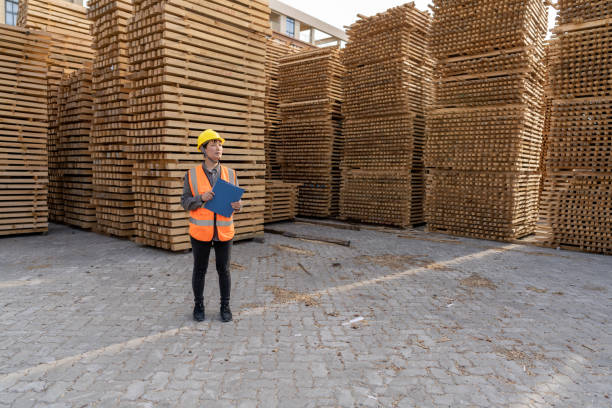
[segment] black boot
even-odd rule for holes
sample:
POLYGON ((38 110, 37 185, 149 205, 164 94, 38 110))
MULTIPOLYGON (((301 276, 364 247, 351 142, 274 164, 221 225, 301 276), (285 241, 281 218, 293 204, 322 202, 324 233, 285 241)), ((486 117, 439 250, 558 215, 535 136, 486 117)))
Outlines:
POLYGON ((196 321, 200 322, 205 320, 205 312, 203 302, 200 301, 195 303, 194 311, 193 312, 193 316, 196 321))
POLYGON ((222 303, 220 309, 221 321, 224 322, 228 322, 232 321, 232 313, 229 306, 229 303, 222 303))

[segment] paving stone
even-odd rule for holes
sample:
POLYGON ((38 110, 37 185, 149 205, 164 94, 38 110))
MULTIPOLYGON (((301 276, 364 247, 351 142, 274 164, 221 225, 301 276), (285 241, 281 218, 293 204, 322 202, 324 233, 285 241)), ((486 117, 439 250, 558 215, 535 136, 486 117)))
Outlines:
POLYGON ((232 270, 232 298, 235 321, 226 325, 218 321, 218 281, 215 273, 207 274, 205 298, 209 319, 199 325, 192 321, 191 269, 193 261, 191 253, 175 254, 51 223, 49 235, 0 238, 0 282, 38 278, 45 283, 0 290, 3 311, 0 318, 0 406, 44 406, 154 408, 170 406, 259 407, 444 407, 539 406, 546 407, 609 406, 610 365, 612 353, 609 328, 612 258, 529 246, 441 236, 414 229, 401 232, 412 238, 398 238, 398 230, 342 230, 305 223, 282 223, 286 231, 351 240, 350 248, 268 234, 264 243, 236 242, 232 261, 244 267, 232 270), (279 292, 312 296, 320 305, 306 307, 301 299, 288 303, 274 301, 279 292), (466 287, 461 281, 474 273, 495 283, 498 289, 466 287), (436 262, 442 268, 402 275, 424 262, 436 262), (299 263, 306 266, 316 278, 287 269, 299 263), (344 324, 360 315, 366 320, 353 324, 344 324), (545 293, 534 292, 527 287, 546 289, 545 293), (54 367, 40 364, 62 362, 54 367))
POLYGON ((144 382, 140 381, 139 382, 135 382, 129 385, 126 392, 123 396, 122 398, 128 400, 135 400, 139 398, 144 393, 146 384, 144 382))

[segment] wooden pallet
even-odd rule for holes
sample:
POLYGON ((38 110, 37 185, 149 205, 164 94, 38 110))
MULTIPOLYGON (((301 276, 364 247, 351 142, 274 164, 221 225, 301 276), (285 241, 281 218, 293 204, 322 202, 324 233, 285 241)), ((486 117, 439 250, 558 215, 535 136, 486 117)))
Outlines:
POLYGON ((213 128, 226 139, 222 163, 236 170, 240 186, 245 188, 243 211, 234 215, 237 240, 251 238, 263 234, 265 184, 264 118, 266 34, 269 34, 268 22, 269 8, 263 1, 247 1, 235 3, 230 11, 223 1, 204 2, 173 0, 162 3, 147 0, 134 2, 134 16, 128 20, 126 32, 130 47, 126 55, 131 69, 128 115, 128 158, 132 164, 131 183, 135 198, 135 241, 171 250, 182 250, 190 247, 188 231, 188 215, 180 205, 185 172, 202 163, 203 155, 196 150, 197 135, 207 128, 213 128))
POLYGON ((392 225, 406 227, 423 222, 424 177, 423 170, 423 151, 425 139, 425 116, 433 100, 432 76, 433 72, 433 61, 429 54, 428 40, 430 33, 431 15, 420 11, 411 4, 393 8, 371 17, 362 17, 347 30, 349 41, 343 54, 343 61, 347 68, 345 80, 345 101, 343 105, 345 146, 342 168, 342 184, 340 204, 341 218, 370 223, 392 225))
POLYGON ((548 246, 565 248, 612 255, 612 173, 592 172, 556 172, 547 176, 544 185, 540 216, 536 238, 538 242, 548 246))
POLYGON ((57 148, 62 159, 60 171, 63 208, 63 222, 86 229, 94 229, 96 222, 96 210, 91 201, 93 193, 92 180, 92 168, 93 162, 89 148, 93 113, 92 77, 90 68, 76 71, 70 74, 66 74, 59 87, 58 100, 58 144, 57 148))
POLYGON ((338 213, 338 206, 340 182, 340 163, 342 156, 343 142, 341 125, 342 81, 344 69, 340 61, 340 49, 333 47, 301 52, 281 58, 279 69, 279 85, 281 124, 279 132, 283 144, 278 155, 283 181, 299 184, 298 211, 300 215, 320 217, 335 217, 338 213))
POLYGON ((583 24, 588 22, 611 18, 612 14, 612 3, 608 0, 559 0, 557 3, 558 10, 556 22, 557 26, 562 26, 568 24, 583 24))
POLYGON ((93 64, 92 78, 93 100, 93 118, 91 130, 91 141, 93 198, 91 202, 95 205, 97 222, 94 230, 105 234, 128 238, 133 237, 135 229, 133 208, 136 204, 131 184, 132 164, 127 156, 129 119, 128 108, 128 92, 129 88, 127 55, 128 51, 127 20, 131 15, 133 6, 130 0, 95 0, 89 2, 88 16, 92 24, 93 47, 96 52, 93 64))
POLYGON ((51 221, 62 222, 64 215, 63 193, 61 178, 63 158, 57 147, 59 145, 57 113, 58 107, 58 93, 61 79, 63 75, 90 65, 93 57, 92 40, 90 33, 91 22, 87 19, 86 8, 61 0, 19 0, 18 25, 29 29, 46 31, 52 39, 48 62, 47 78, 48 118, 49 195, 49 213, 51 221))
POLYGON ((557 37, 559 52, 552 56, 550 70, 551 94, 554 99, 563 99, 597 97, 605 97, 610 95, 612 90, 612 83, 609 78, 611 66, 609 56, 612 52, 612 26, 606 25, 599 27, 566 32, 557 37))
POLYGON ((460 235, 508 241, 533 233, 537 219, 544 122, 544 84, 546 80, 544 38, 546 31, 546 6, 543 0, 477 0, 464 8, 464 2, 435 0, 432 36, 432 51, 437 60, 435 71, 436 100, 427 120, 427 132, 424 162, 428 172, 425 217, 430 229, 460 235))
POLYGON ((266 197, 265 204, 264 223, 268 223, 295 219, 297 215, 297 208, 299 184, 292 183, 288 183, 278 180, 266 180, 266 197))
POLYGON ((52 40, 48 33, 0 24, 0 209, 0 235, 8 235, 46 231, 48 227, 48 182, 47 135, 48 130, 47 113, 47 62, 52 40))
POLYGON ((264 108, 265 114, 265 135, 264 139, 265 143, 266 180, 281 180, 281 175, 280 164, 277 156, 281 143, 279 132, 281 121, 280 113, 279 84, 279 64, 282 57, 301 51, 316 49, 315 46, 295 40, 274 32, 266 41, 266 62, 265 69, 266 87, 264 108))
POLYGON ((540 219, 535 240, 544 245, 597 253, 612 254, 612 142, 610 138, 612 124, 609 119, 612 113, 612 88, 609 80, 610 76, 612 48, 612 7, 608 1, 595 1, 561 0, 557 23, 561 25, 555 29, 554 47, 550 54, 550 128, 548 136, 548 146, 544 160, 546 177, 542 193, 540 219))
POLYGON ((426 208, 428 228, 433 231, 447 232, 451 234, 504 241, 510 241, 533 233, 538 217, 538 203, 539 187, 541 176, 535 172, 488 172, 429 169, 427 175, 426 208))
POLYGON ((547 27, 547 17, 546 2, 541 0, 477 0, 469 3, 459 0, 434 0, 432 9, 434 13, 434 19, 432 27, 432 54, 439 59, 462 56, 471 56, 486 53, 532 46, 540 48, 542 44, 542 33, 546 33, 547 27))

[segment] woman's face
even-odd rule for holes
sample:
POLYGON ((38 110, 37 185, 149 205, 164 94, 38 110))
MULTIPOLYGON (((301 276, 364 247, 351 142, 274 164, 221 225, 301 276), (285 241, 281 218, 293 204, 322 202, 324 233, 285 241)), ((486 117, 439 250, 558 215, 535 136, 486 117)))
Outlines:
POLYGON ((222 144, 220 140, 212 140, 207 144, 205 149, 206 155, 210 160, 215 161, 219 161, 221 158, 223 149, 222 144))

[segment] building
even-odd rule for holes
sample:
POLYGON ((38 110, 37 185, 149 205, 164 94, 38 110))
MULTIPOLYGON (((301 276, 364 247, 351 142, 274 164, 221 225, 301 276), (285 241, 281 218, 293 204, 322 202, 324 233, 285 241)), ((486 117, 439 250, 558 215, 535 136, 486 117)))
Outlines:
POLYGON ((340 45, 348 40, 346 33, 341 29, 335 27, 318 19, 277 0, 269 0, 271 11, 270 20, 272 29, 275 33, 298 40, 304 41, 313 45, 322 46, 335 44, 340 45))
POLYGON ((17 25, 18 4, 18 0, 0 0, 0 23, 4 24, 13 25, 17 25))
MULTIPOLYGON (((0 24, 17 25, 18 8, 19 0, 0 0, 0 24)), ((70 2, 74 4, 83 5, 83 0, 64 0, 70 2)))

